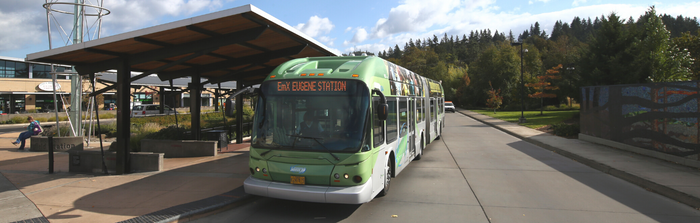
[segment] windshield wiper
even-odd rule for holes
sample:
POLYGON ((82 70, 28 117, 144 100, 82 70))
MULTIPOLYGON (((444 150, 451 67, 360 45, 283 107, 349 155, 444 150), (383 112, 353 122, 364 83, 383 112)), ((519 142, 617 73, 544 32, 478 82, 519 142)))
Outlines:
MULTIPOLYGON (((319 137, 312 137, 304 136, 296 134, 288 134, 288 136, 305 139, 312 139, 324 148, 330 155, 334 157, 336 161, 339 161, 339 158, 335 155, 333 154, 331 150, 326 147, 325 146, 325 145, 319 142, 318 139, 323 139, 319 137)), ((296 142, 296 140, 295 139, 293 146, 293 148, 296 142)))
POLYGON ((260 154, 261 157, 265 156, 265 155, 273 150, 274 149, 270 149, 260 154))

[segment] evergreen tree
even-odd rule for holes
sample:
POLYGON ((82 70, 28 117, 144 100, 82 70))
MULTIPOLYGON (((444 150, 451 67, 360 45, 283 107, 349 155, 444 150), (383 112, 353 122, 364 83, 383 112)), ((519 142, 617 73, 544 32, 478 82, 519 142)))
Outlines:
POLYGON ((556 41, 560 36, 564 35, 562 28, 563 25, 562 24, 561 20, 557 20, 552 30, 552 33, 550 37, 551 40, 556 41))
POLYGON ((622 21, 615 13, 611 13, 607 19, 602 17, 601 27, 595 34, 589 42, 589 46, 584 51, 579 65, 581 78, 580 86, 601 85, 629 84, 634 83, 642 83, 646 82, 644 77, 630 75, 630 70, 635 70, 632 65, 635 55, 629 50, 633 43, 634 39, 623 27, 622 21))
POLYGON ((538 22, 535 22, 534 26, 535 27, 531 26, 531 30, 530 35, 533 36, 541 36, 541 31, 540 26, 538 22))
POLYGON ((507 36, 508 41, 512 43, 513 41, 514 43, 515 39, 513 35, 512 30, 510 30, 509 33, 508 38, 507 36))
POLYGON ((398 45, 399 44, 396 44, 393 50, 392 58, 400 59, 402 55, 402 52, 398 45))

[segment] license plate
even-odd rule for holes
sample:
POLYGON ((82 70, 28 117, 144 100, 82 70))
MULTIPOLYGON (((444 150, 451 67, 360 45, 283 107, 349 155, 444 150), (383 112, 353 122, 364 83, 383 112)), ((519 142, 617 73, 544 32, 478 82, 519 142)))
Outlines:
POLYGON ((291 180, 290 183, 293 184, 297 184, 304 185, 305 183, 305 177, 303 176, 291 176, 291 180))

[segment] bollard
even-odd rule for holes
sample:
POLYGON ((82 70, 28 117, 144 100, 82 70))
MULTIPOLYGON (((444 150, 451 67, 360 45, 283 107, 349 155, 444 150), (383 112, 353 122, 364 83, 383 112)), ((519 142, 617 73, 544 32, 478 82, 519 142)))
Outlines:
POLYGON ((48 138, 48 142, 49 150, 48 148, 49 154, 49 173, 53 173, 54 171, 54 153, 53 138, 54 137, 50 136, 48 138))

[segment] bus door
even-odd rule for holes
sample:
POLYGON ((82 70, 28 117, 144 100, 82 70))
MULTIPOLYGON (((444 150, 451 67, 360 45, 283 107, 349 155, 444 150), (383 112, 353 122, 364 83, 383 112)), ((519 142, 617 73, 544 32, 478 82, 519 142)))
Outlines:
POLYGON ((431 121, 435 122, 433 124, 434 131, 436 136, 439 134, 438 131, 438 120, 437 122, 438 114, 438 100, 440 99, 436 98, 431 98, 431 107, 432 113, 431 117, 432 117, 431 121))
POLYGON ((415 144, 415 98, 411 97, 409 97, 407 102, 408 104, 408 121, 409 129, 408 133, 409 141, 409 149, 414 156, 416 155, 415 152, 416 147, 415 144))
POLYGON ((431 135, 431 126, 430 128, 432 111, 431 113, 430 105, 432 101, 429 97, 425 97, 424 99, 423 97, 424 103, 424 112, 425 119, 424 117, 425 123, 425 130, 426 138, 425 144, 430 143, 432 138, 431 135))

